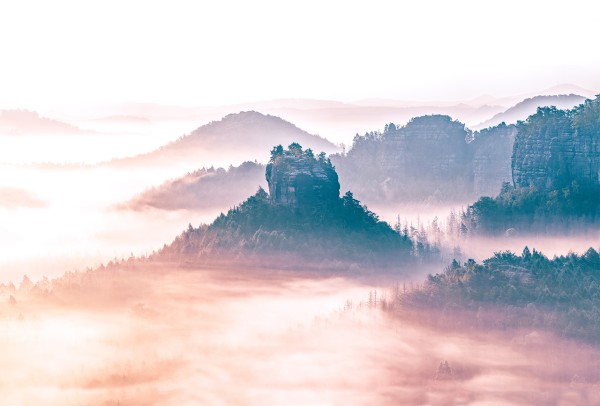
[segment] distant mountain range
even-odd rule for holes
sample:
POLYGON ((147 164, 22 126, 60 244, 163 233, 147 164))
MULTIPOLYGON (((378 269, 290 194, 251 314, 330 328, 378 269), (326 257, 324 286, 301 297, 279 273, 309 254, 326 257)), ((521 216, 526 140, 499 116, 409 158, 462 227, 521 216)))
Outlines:
MULTIPOLYGON (((484 95, 473 99, 449 101, 439 100, 419 101, 415 100, 367 99, 344 102, 337 101, 291 98, 233 104, 229 105, 188 107, 150 103, 128 103, 87 106, 78 106, 60 111, 49 111, 44 113, 50 117, 57 117, 63 121, 73 122, 78 126, 102 129, 110 124, 108 132, 123 126, 123 131, 131 131, 134 124, 139 124, 139 130, 148 132, 150 123, 174 134, 180 134, 202 123, 218 120, 230 113, 242 111, 256 111, 283 118, 312 134, 323 136, 335 143, 350 144, 354 135, 378 129, 383 130, 380 126, 390 122, 402 124, 417 116, 436 114, 448 115, 466 124, 467 127, 475 130, 499 123, 504 120, 508 124, 513 121, 525 119, 529 115, 535 113, 535 107, 514 116, 501 118, 498 122, 488 123, 495 115, 504 113, 526 99, 539 100, 539 108, 553 101, 536 98, 540 96, 575 95, 592 99, 598 91, 594 91, 569 84, 562 84, 548 89, 515 95, 499 97, 484 95)), ((556 107, 566 107, 563 103, 556 107)))
POLYGON ((298 142, 318 153, 322 151, 328 153, 339 151, 338 147, 324 138, 311 134, 280 118, 253 111, 246 111, 225 116, 221 120, 211 122, 176 140, 152 152, 134 157, 113 161, 114 164, 129 165, 151 165, 181 162, 196 162, 200 165, 213 165, 219 156, 226 157, 229 162, 241 162, 253 160, 265 163, 268 159, 268 152, 275 145, 280 144, 286 146, 294 142, 298 142))
POLYGON ((537 96, 526 99, 520 102, 501 113, 496 114, 491 118, 475 126, 472 126, 471 129, 476 130, 485 128, 495 126, 503 122, 507 124, 515 124, 517 121, 522 120, 535 113, 538 107, 545 107, 554 106, 560 109, 570 109, 584 102, 586 98, 582 96, 573 94, 567 95, 537 96))
POLYGON ((94 131, 86 130, 77 127, 63 122, 48 118, 42 117, 36 112, 27 110, 0 110, 0 135, 29 135, 52 134, 79 134, 94 133, 94 131))
MULTIPOLYGON (((514 125, 498 125, 473 133, 461 123, 445 115, 414 117, 405 128, 386 126, 384 133, 372 132, 356 138, 351 150, 346 154, 333 154, 332 160, 340 175, 340 182, 344 188, 355 191, 358 197, 371 205, 383 202, 423 202, 460 201, 498 193, 503 182, 511 181, 511 157, 516 129, 514 125)), ((207 169, 197 170, 148 190, 135 197, 122 207, 137 210, 152 207, 166 210, 216 208, 226 209, 252 192, 257 185, 264 185, 260 162, 267 162, 265 151, 278 144, 285 146, 296 141, 319 150, 331 151, 335 146, 322 138, 311 135, 292 124, 279 118, 255 112, 244 112, 228 115, 221 120, 206 125, 186 136, 149 154, 123 160, 132 164, 187 160, 210 166, 213 156, 224 155, 242 161, 253 158, 251 153, 261 147, 256 163, 249 162, 229 169, 207 169)), ((499 122, 526 119, 529 112, 547 104, 572 107, 586 100, 581 96, 573 95, 539 96, 525 100, 495 117, 499 122)))

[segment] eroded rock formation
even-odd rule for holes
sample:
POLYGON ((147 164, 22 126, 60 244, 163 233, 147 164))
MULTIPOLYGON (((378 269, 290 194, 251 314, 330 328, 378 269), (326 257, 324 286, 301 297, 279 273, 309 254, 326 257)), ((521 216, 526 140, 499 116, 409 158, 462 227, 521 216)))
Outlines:
POLYGON ((295 143, 290 145, 289 149, 285 150, 280 146, 273 149, 271 159, 266 169, 266 177, 269 189, 269 198, 271 203, 290 206, 306 208, 322 207, 334 204, 339 200, 340 185, 338 180, 338 176, 331 163, 323 154, 316 157, 310 149, 303 151, 300 145, 295 143))
POLYGON ((515 125, 510 125, 500 124, 500 125, 477 132, 471 146, 473 152, 472 159, 473 187, 473 191, 476 196, 495 196, 500 191, 501 185, 505 182, 512 182, 511 159, 515 137, 517 131, 515 125))
POLYGON ((383 133, 371 133, 355 137, 352 149, 345 155, 333 155, 332 160, 339 173, 343 188, 353 190, 359 198, 370 204, 376 204, 382 202, 461 201, 467 198, 497 194, 503 182, 511 180, 511 157, 515 131, 514 126, 501 125, 474 133, 465 128, 464 124, 442 115, 415 117, 406 126, 398 128, 392 124, 387 125, 383 133))
POLYGON ((536 114, 529 117, 527 121, 518 125, 518 134, 515 141, 512 163, 512 174, 515 187, 527 187, 534 186, 537 190, 544 191, 559 189, 569 185, 574 181, 583 186, 599 185, 600 161, 600 111, 597 100, 588 103, 582 108, 570 111, 561 110, 554 108, 540 108, 536 114))

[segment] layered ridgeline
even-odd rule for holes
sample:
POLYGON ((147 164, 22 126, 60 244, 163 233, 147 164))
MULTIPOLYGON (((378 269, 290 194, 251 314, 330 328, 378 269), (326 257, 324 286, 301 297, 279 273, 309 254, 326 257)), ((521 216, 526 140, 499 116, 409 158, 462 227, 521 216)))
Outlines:
POLYGON ((350 191, 340 198, 340 186, 337 172, 323 152, 316 157, 310 149, 303 150, 299 144, 293 143, 285 150, 280 146, 274 148, 265 172, 269 193, 260 187, 257 193, 238 206, 221 215, 211 225, 203 225, 197 228, 190 227, 154 257, 160 260, 227 265, 228 263, 282 267, 304 267, 348 268, 355 264, 361 267, 399 267, 412 259, 413 243, 406 234, 401 235, 356 200, 350 191))
POLYGON ((139 165, 152 165, 192 163, 202 162, 209 165, 225 161, 231 163, 257 160, 262 163, 268 161, 268 152, 272 145, 281 144, 285 145, 297 141, 307 146, 330 153, 339 149, 329 141, 319 136, 311 134, 278 117, 259 113, 254 111, 244 111, 227 115, 220 120, 211 122, 154 151, 134 157, 113 161, 114 164, 139 165))
POLYGON ((37 112, 26 110, 0 110, 0 135, 46 135, 57 134, 61 135, 74 134, 90 134, 96 132, 94 131, 81 129, 70 124, 40 116, 37 112))
POLYGON ((550 106, 554 106, 561 109, 570 109, 584 102, 586 97, 570 93, 572 94, 554 95, 541 95, 528 98, 509 108, 505 111, 497 114, 480 124, 470 127, 473 129, 480 129, 495 126, 503 122, 515 124, 519 121, 526 119, 529 116, 536 113, 538 107, 550 106))
POLYGON ((517 133, 512 156, 512 183, 504 184, 497 198, 482 198, 468 208, 466 223, 472 233, 500 233, 508 230, 517 232, 532 231, 556 231, 575 230, 597 225, 600 218, 600 98, 595 98, 571 110, 560 110, 556 108, 539 108, 537 113, 517 125, 517 133))
POLYGON ((414 118, 403 127, 398 127, 392 123, 385 126, 384 133, 372 132, 361 136, 357 135, 349 152, 332 156, 332 160, 344 181, 344 187, 355 191, 356 195, 370 202, 384 202, 459 201, 497 192, 503 182, 511 180, 510 159, 516 130, 513 125, 508 126, 503 123, 495 127, 473 133, 463 124, 444 115, 433 115, 414 118))

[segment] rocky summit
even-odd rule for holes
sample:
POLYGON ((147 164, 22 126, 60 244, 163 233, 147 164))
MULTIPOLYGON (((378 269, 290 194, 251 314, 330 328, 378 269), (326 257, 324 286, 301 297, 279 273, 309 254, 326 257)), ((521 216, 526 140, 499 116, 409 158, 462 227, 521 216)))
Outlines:
POLYGON ((266 170, 266 178, 269 189, 269 201, 273 204, 302 208, 321 208, 336 204, 339 199, 340 187, 338 176, 329 159, 325 159, 325 153, 316 157, 311 149, 303 150, 298 143, 293 143, 285 151, 282 146, 275 147, 271 153, 271 158, 266 170))
POLYGON ((340 187, 337 174, 329 159, 322 152, 316 157, 310 149, 303 150, 299 144, 293 142, 286 150, 280 145, 271 150, 271 159, 265 170, 270 194, 261 188, 245 201, 221 215, 211 225, 203 225, 198 228, 190 227, 156 255, 156 259, 192 263, 218 263, 220 267, 242 263, 246 265, 276 267, 280 269, 337 269, 346 271, 363 267, 380 270, 398 269, 412 263, 415 246, 407 231, 402 234, 394 230, 354 198, 350 190, 340 198, 340 187))

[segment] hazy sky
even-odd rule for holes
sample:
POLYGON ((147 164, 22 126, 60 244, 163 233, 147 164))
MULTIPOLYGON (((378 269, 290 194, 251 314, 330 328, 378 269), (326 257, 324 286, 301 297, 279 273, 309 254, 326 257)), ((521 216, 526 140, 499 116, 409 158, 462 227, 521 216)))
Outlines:
POLYGON ((594 90, 600 90, 600 55, 597 50, 599 3, 595 1, 393 1, 212 1, 90 1, 62 0, 46 1, 8 0, 0 3, 0 107, 29 107, 98 102, 144 101, 188 105, 207 105, 290 97, 333 99, 346 101, 377 97, 401 99, 459 99, 491 94, 499 96, 538 90, 561 83, 572 83, 594 90))

